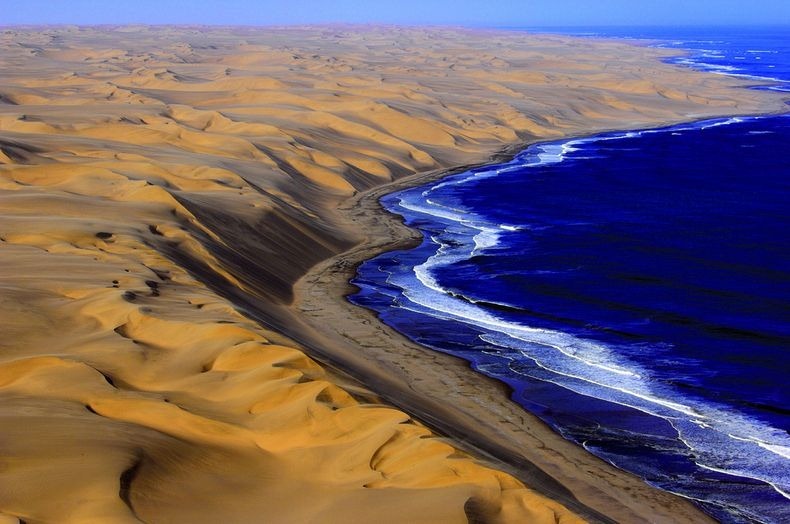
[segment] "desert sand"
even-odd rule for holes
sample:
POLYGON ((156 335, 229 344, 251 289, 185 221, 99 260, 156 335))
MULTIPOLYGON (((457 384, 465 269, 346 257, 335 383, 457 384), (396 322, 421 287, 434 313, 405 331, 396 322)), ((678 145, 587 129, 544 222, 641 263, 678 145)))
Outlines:
POLYGON ((437 176, 453 166, 484 161, 504 148, 556 137, 698 119, 708 116, 778 112, 784 103, 771 93, 742 90, 746 82, 662 64, 663 51, 613 42, 487 31, 360 27, 269 28, 61 27, 0 29, 0 503, 0 522, 458 522, 703 521, 707 518, 686 501, 650 488, 564 441, 509 401, 506 390, 455 361, 414 346, 341 299, 354 264, 377 249, 408 241, 414 235, 377 209, 374 197, 400 183, 416 183, 415 172, 437 176))

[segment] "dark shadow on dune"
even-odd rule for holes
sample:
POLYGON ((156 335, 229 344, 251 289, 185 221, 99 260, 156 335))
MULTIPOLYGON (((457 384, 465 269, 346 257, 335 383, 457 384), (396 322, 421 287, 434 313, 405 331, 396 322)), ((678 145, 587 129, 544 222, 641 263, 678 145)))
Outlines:
POLYGON ((130 466, 120 474, 119 492, 119 496, 123 502, 127 505, 132 513, 139 519, 134 509, 131 499, 131 494, 132 484, 137 476, 142 465, 144 458, 142 451, 138 451, 137 456, 130 466))

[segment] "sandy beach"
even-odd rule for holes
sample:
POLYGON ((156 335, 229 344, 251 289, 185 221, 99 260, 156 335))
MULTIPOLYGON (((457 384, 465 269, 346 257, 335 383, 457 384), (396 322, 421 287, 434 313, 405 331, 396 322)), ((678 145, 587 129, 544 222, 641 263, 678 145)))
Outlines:
POLYGON ((687 501, 655 489, 570 444, 509 400, 506 388, 471 371, 464 362, 418 347, 344 300, 356 264, 382 250, 415 242, 415 235, 377 205, 381 194, 515 151, 536 141, 613 129, 641 128, 717 116, 781 112, 786 106, 777 94, 742 89, 751 82, 679 68, 660 62, 669 52, 620 42, 461 29, 339 26, 270 28, 139 27, 0 27, 0 450, 0 522, 705 522, 709 518, 687 501))

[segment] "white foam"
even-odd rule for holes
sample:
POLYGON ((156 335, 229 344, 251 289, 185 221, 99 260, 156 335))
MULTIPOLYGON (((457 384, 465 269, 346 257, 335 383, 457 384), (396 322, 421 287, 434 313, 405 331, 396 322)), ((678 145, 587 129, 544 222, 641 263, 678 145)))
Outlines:
POLYGON ((729 73, 728 76, 734 76, 732 77, 742 78, 759 81, 765 81, 776 82, 781 84, 785 84, 789 83, 785 80, 773 77, 745 74, 733 73, 729 73))
POLYGON ((709 71, 724 72, 730 72, 739 71, 740 68, 730 65, 712 64, 704 62, 700 62, 693 59, 681 59, 676 62, 681 64, 700 68, 705 69, 709 71))
MULTIPOLYGON (((695 417, 699 417, 701 413, 686 405, 664 399, 657 396, 651 395, 615 385, 611 383, 608 384, 585 377, 559 371, 554 369, 537 360, 537 365, 547 370, 558 374, 567 377, 592 384, 601 388, 610 389, 638 399, 644 400, 652 404, 664 407, 676 412, 695 417)), ((613 371, 627 375, 634 376, 632 372, 618 370, 604 366, 584 361, 586 364, 609 371, 613 371)), ((619 404, 638 409, 644 409, 644 405, 623 403, 619 404)), ((650 412, 654 415, 660 416, 660 412, 650 412)))
POLYGON ((693 418, 690 422, 704 429, 713 429, 713 427, 703 421, 694 419, 693 418))
POLYGON ((733 117, 723 120, 715 120, 710 122, 706 124, 702 124, 699 128, 703 130, 707 129, 726 125, 730 125, 744 122, 744 117, 733 117))
MULTIPOLYGON (((753 478, 736 470, 713 467, 700 462, 695 462, 696 465, 704 469, 727 475, 734 475, 749 478, 753 478)), ((762 479, 756 479, 758 480, 762 480, 783 497, 790 500, 790 493, 784 489, 769 481, 762 479)))
POLYGON ((475 247, 470 255, 474 256, 487 249, 497 246, 499 243, 500 230, 486 227, 481 228, 480 232, 473 237, 475 247))
MULTIPOLYGON (((675 61, 674 63, 686 65, 716 74, 761 81, 767 81, 783 83, 788 83, 786 80, 778 78, 766 76, 743 73, 736 72, 744 69, 730 65, 712 64, 698 61, 692 58, 684 58, 675 61)), ((746 57, 734 57, 738 60, 744 60, 746 57)), ((775 68, 775 65, 768 65, 769 68, 775 68)), ((761 59, 758 55, 755 59, 761 59)))
POLYGON ((612 348, 562 332, 535 328, 509 321, 477 305, 451 295, 437 280, 435 271, 497 246, 505 233, 527 229, 531 226, 491 223, 463 209, 443 203, 436 193, 439 188, 463 184, 512 170, 528 170, 533 167, 561 162, 585 143, 631 138, 645 133, 676 132, 735 124, 761 117, 734 117, 663 129, 622 133, 532 146, 509 162, 492 169, 457 175, 419 193, 403 192, 396 203, 399 207, 446 223, 445 239, 436 236, 429 238, 437 247, 433 255, 407 273, 388 273, 387 282, 403 290, 402 308, 435 317, 471 325, 488 332, 479 338, 494 347, 516 349, 523 357, 532 361, 547 375, 539 378, 580 394, 627 406, 667 420, 677 429, 680 439, 700 458, 700 466, 763 481, 770 484, 780 493, 785 493, 790 485, 790 473, 781 474, 766 470, 764 464, 790 460, 790 439, 780 431, 738 413, 685 397, 651 379, 650 373, 631 362, 612 348), (736 473, 732 468, 718 467, 730 456, 736 456, 743 465, 736 473))
POLYGON ((612 363, 612 356, 610 352, 600 345, 573 337, 564 333, 538 329, 526 331, 533 337, 525 337, 519 334, 505 333, 511 337, 524 342, 546 346, 558 352, 587 366, 594 367, 623 376, 628 376, 636 378, 641 378, 640 374, 634 370, 630 370, 612 363))
POLYGON ((790 460, 790 446, 787 446, 768 444, 761 441, 757 441, 758 445, 763 448, 775 454, 790 460))
MULTIPOLYGON (((438 218, 443 218, 452 221, 462 223, 468 223, 469 219, 465 218, 462 212, 457 211, 453 211, 448 208, 439 209, 440 206, 435 206, 430 208, 418 205, 400 199, 398 206, 416 213, 431 215, 438 218)), ((427 204, 431 202, 426 199, 427 204)))
POLYGON ((786 491, 775 484, 770 482, 767 482, 773 489, 785 498, 790 500, 790 491, 786 491))

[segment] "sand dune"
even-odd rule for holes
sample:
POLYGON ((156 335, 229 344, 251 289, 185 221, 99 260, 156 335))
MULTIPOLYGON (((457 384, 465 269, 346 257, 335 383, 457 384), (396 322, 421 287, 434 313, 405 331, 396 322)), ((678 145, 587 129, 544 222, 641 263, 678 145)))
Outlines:
POLYGON ((313 265, 359 243, 364 238, 335 207, 352 195, 413 173, 481 161, 508 144, 613 128, 647 126, 713 115, 778 111, 782 102, 766 93, 737 89, 741 82, 664 65, 658 60, 665 52, 620 44, 501 32, 391 28, 64 28, 6 28, 0 32, 0 336, 0 522, 579 522, 582 518, 506 473, 459 450, 460 443, 438 437, 404 412, 386 405, 357 378, 318 364, 282 332, 294 331, 293 285, 313 265))

